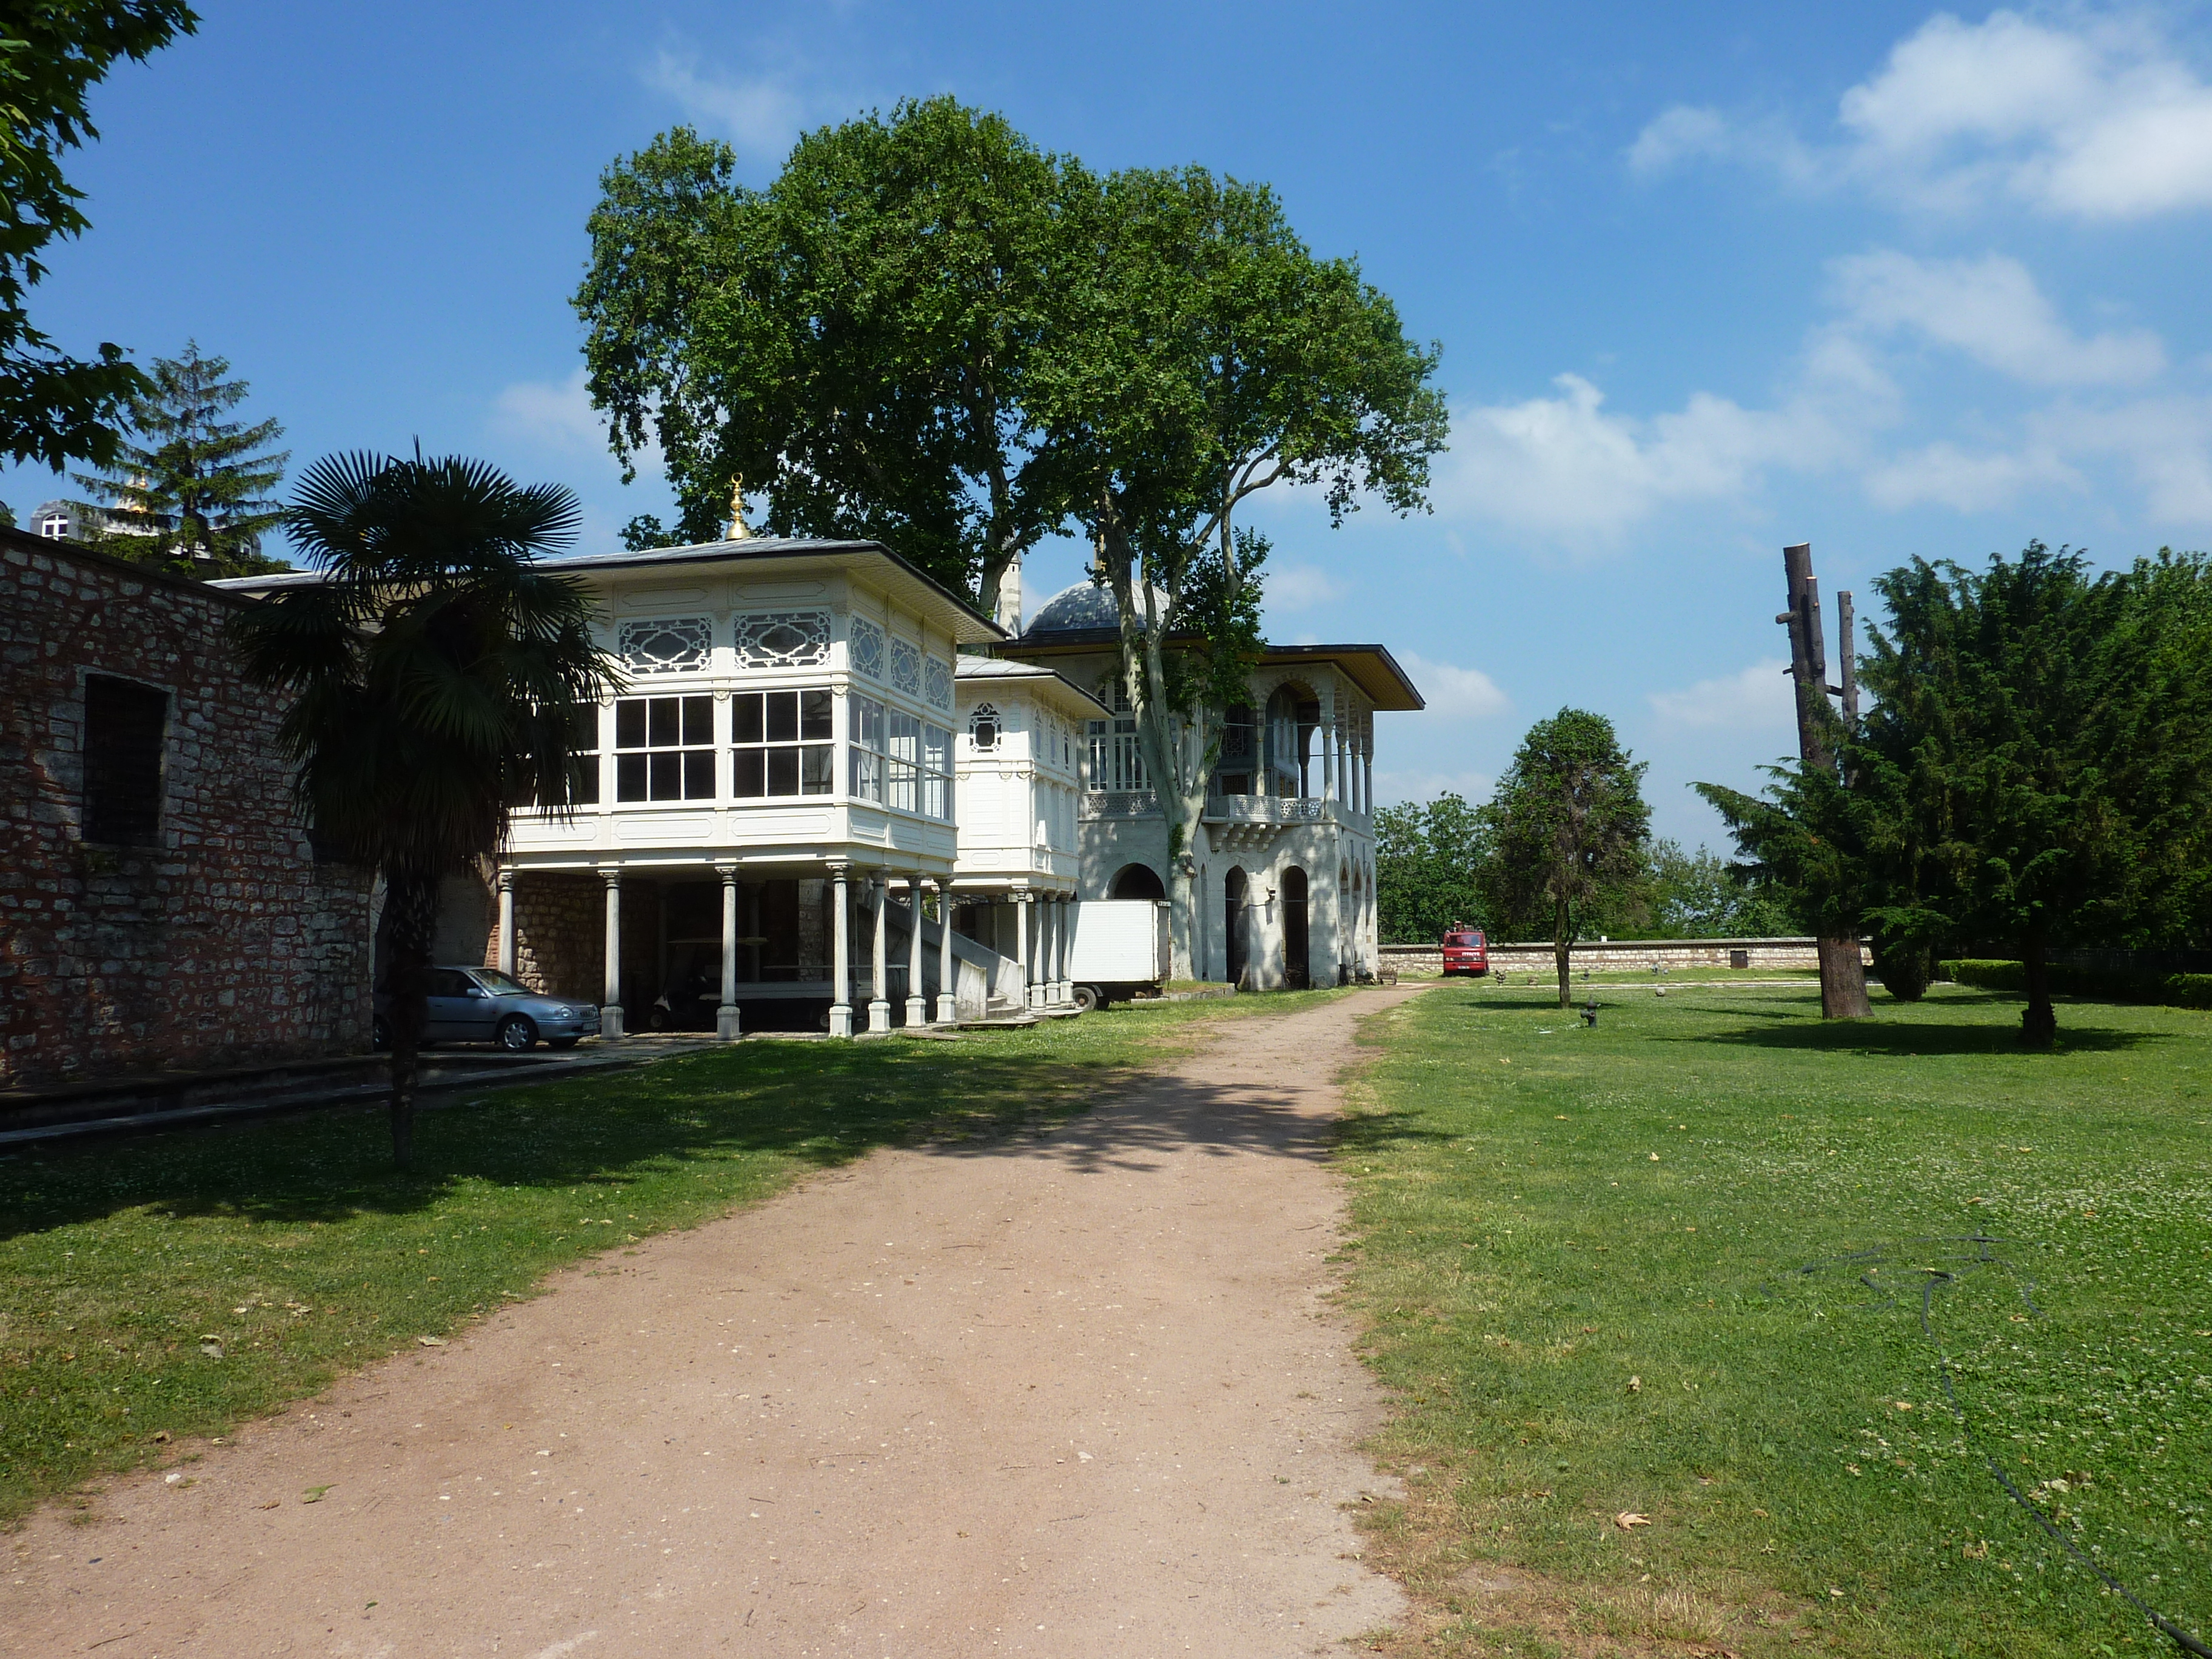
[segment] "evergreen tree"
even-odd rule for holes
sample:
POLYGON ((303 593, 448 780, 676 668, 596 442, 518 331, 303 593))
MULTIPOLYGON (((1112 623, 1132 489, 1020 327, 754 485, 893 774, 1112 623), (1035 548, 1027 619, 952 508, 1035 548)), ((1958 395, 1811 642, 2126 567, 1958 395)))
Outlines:
POLYGON ((109 504, 87 515, 100 527, 94 544, 131 561, 207 579, 248 574, 284 568, 259 552, 261 536, 282 521, 282 507, 270 497, 283 475, 289 452, 271 450, 283 428, 275 418, 252 423, 222 418, 246 399, 248 383, 226 378, 231 367, 225 358, 202 356, 195 342, 188 341, 179 359, 155 359, 149 376, 152 390, 129 403, 128 433, 112 461, 76 479, 81 486, 106 497, 109 504))

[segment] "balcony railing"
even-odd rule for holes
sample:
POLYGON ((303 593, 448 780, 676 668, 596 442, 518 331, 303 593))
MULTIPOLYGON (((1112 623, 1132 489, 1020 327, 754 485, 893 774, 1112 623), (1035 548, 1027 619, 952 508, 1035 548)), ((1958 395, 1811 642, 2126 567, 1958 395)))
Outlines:
POLYGON ((1161 816, 1161 811, 1156 793, 1150 790, 1128 791, 1085 791, 1080 798, 1082 819, 1088 821, 1161 816))
POLYGON ((1329 804, 1320 799, 1270 796, 1224 795, 1208 797, 1203 814, 1204 822, 1222 823, 1281 824, 1322 821, 1329 804))

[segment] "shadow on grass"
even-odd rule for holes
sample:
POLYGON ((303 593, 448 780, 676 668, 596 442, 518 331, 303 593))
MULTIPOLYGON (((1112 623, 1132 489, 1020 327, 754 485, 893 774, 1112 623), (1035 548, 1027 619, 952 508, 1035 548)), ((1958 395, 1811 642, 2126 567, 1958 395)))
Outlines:
POLYGON ((2119 1052, 2169 1040, 2165 1034, 2062 1024, 2053 1049, 2039 1052, 2022 1048, 2017 1029, 2010 1024, 1958 1025, 1883 1020, 1878 1016, 1868 1020, 1812 1022, 1776 1013, 1741 1011, 1741 1018, 1774 1022, 1727 1030, 1675 1035, 1655 1034, 1650 1040, 1659 1042, 1759 1048, 1904 1058, 1975 1054, 2039 1057, 2067 1054, 2119 1052))
POLYGON ((0 1241, 144 1207, 179 1219, 213 1215, 291 1225, 426 1211, 471 1181, 532 1189, 586 1185, 607 1190, 701 1161, 770 1155, 828 1170, 888 1145, 919 1146, 935 1156, 1044 1158, 1082 1173, 1143 1170, 1178 1150, 1325 1158, 1332 1127, 1280 1093, 1146 1080, 1135 1064, 997 1048, 990 1039, 945 1043, 763 1044, 677 1057, 638 1070, 461 1097, 453 1109, 422 1111, 416 1119, 415 1174, 392 1170, 383 1109, 356 1108, 254 1122, 184 1128, 137 1139, 40 1149, 0 1158, 0 1241), (1049 1135, 1008 1132, 1060 1126, 1133 1085, 1127 1109, 1085 1118, 1049 1135))

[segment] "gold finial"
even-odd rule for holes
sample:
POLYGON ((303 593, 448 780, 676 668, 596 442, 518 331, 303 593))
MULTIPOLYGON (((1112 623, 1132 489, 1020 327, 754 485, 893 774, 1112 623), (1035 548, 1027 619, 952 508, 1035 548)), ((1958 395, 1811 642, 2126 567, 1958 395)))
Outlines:
POLYGON ((750 538, 751 532, 744 519, 743 510, 743 483, 741 477, 733 477, 730 506, 731 517, 729 539, 738 540, 750 538))

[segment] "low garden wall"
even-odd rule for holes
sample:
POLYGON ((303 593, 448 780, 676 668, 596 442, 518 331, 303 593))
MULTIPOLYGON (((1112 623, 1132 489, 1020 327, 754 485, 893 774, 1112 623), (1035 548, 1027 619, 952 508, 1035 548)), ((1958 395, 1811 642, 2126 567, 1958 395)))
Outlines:
MULTIPOLYGON (((1573 969, 1595 972, 1651 972, 1653 969, 1736 968, 1746 969, 1816 969, 1819 964, 1815 939, 1805 938, 1577 942, 1570 951, 1573 969)), ((1553 947, 1550 943, 1492 944, 1487 951, 1492 972, 1550 972, 1553 967, 1553 947)), ((1408 978, 1438 975, 1441 972, 1441 951, 1435 945, 1384 945, 1379 947, 1381 965, 1408 978)))

